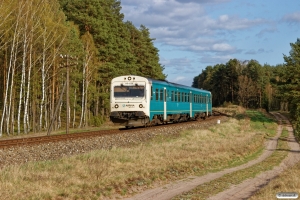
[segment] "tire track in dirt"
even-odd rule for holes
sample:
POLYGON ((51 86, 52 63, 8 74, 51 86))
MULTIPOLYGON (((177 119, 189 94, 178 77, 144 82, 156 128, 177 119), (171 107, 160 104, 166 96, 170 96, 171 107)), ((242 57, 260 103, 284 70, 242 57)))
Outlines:
MULTIPOLYGON (((286 126, 288 130, 289 135, 287 141, 290 148, 288 155, 281 163, 280 165, 275 167, 271 170, 262 173, 251 179, 248 179, 237 185, 235 185, 228 189, 218 194, 213 197, 209 198, 209 200, 220 200, 233 199, 237 200, 242 199, 246 199, 252 196, 256 192, 268 184, 271 180, 275 178, 281 173, 288 168, 293 166, 300 161, 300 147, 295 138, 293 132, 292 126, 288 123, 288 119, 278 113, 273 115, 280 121, 284 120, 287 124, 286 126)), ((275 196, 277 194, 274 194, 274 198, 275 196)))
MULTIPOLYGON (((193 176, 188 177, 185 179, 178 181, 156 188, 147 190, 130 198, 126 198, 126 200, 141 200, 139 199, 148 200, 166 200, 191 190, 200 185, 211 181, 219 178, 229 173, 235 172, 252 166, 256 164, 261 162, 271 155, 276 149, 277 143, 282 131, 283 126, 279 124, 277 131, 276 137, 269 139, 266 143, 266 148, 262 154, 256 159, 242 165, 217 172, 204 175, 199 177, 193 176)), ((276 171, 272 172, 266 172, 258 176, 256 181, 250 179, 245 181, 240 184, 222 192, 211 198, 212 199, 244 199, 243 195, 244 196, 248 196, 253 194, 253 192, 260 188, 273 177, 271 175, 275 176, 279 173, 283 171, 288 166, 293 166, 296 162, 296 157, 299 157, 299 144, 295 140, 293 136, 293 130, 291 126, 289 126, 289 145, 291 145, 291 151, 288 156, 281 164, 276 171), (261 182, 258 184, 257 180, 260 180, 261 182)), ((281 116, 275 115, 276 118, 281 116)))

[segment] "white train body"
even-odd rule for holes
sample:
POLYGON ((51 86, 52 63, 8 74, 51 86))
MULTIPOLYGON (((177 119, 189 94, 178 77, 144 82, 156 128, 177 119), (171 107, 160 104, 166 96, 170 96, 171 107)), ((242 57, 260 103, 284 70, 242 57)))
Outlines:
POLYGON ((110 100, 111 110, 111 118, 114 123, 119 125, 123 125, 127 127, 138 126, 144 125, 149 123, 149 117, 151 89, 151 82, 146 78, 138 76, 134 76, 128 75, 130 76, 122 76, 112 79, 111 86, 110 100))

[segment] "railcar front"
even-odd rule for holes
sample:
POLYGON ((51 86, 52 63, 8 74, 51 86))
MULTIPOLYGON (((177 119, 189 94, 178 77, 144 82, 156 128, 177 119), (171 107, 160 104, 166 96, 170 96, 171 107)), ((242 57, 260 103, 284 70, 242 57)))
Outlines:
POLYGON ((128 75, 126 76, 122 76, 112 79, 111 84, 110 103, 110 107, 111 111, 110 116, 111 121, 116 125, 125 126, 125 127, 144 126, 149 124, 150 95, 151 91, 151 82, 146 78, 138 76, 128 75))

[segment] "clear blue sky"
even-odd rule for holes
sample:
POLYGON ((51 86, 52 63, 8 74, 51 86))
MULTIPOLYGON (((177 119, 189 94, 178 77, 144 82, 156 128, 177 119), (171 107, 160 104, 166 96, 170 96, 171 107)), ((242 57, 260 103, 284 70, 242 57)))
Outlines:
POLYGON ((266 64, 275 65, 284 63, 283 54, 289 55, 290 47, 290 43, 295 43, 300 36, 300 0, 189 0, 121 0, 122 12, 125 16, 124 21, 131 21, 138 29, 141 25, 145 25, 149 30, 151 34, 151 38, 155 38, 154 45, 159 51, 160 63, 165 66, 164 72, 167 76, 168 81, 174 82, 190 86, 195 76, 199 75, 206 66, 225 63, 234 58, 242 61, 253 59, 257 60, 261 65, 266 64))

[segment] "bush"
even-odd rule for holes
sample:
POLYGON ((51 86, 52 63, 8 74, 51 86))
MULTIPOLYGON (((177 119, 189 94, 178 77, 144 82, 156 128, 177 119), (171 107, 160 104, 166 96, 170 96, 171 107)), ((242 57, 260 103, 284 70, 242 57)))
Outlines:
POLYGON ((300 141, 300 104, 297 104, 297 108, 295 114, 296 112, 295 120, 296 118, 295 123, 295 129, 294 133, 295 131, 295 136, 298 141, 300 141))
POLYGON ((93 126, 97 126, 97 127, 102 125, 104 122, 105 121, 102 116, 93 116, 92 118, 91 116, 90 124, 93 126))

